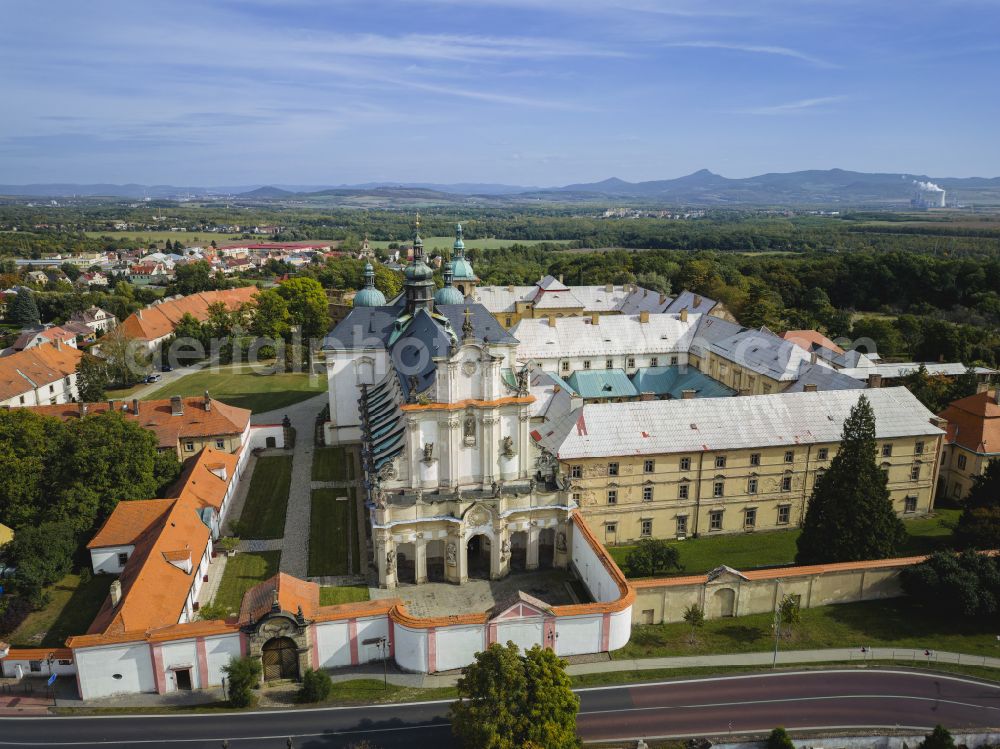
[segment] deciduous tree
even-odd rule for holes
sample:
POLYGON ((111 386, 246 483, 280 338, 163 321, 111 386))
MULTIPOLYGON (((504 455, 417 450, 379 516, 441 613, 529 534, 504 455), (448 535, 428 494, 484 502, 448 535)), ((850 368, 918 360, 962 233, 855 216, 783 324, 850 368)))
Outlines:
POLYGON ((630 577, 648 577, 674 570, 682 569, 679 559, 679 553, 675 545, 668 544, 664 539, 643 538, 638 543, 627 555, 625 563, 626 569, 630 577))
POLYGON ((77 388, 80 400, 84 402, 96 402, 103 401, 106 396, 106 389, 110 383, 106 362, 94 356, 84 354, 77 366, 77 388))
POLYGON ((253 704, 254 700, 253 689, 258 686, 262 671, 262 667, 259 659, 248 657, 239 657, 233 656, 227 665, 222 666, 222 670, 226 675, 226 687, 228 702, 233 707, 247 707, 253 704))
POLYGON ((56 582, 69 573, 77 543, 72 525, 65 522, 46 521, 36 525, 26 525, 17 528, 13 539, 8 546, 7 551, 16 568, 14 580, 19 595, 37 607, 45 604, 44 588, 56 582))
POLYGON ((800 565, 887 558, 895 553, 905 538, 905 529, 892 507, 884 473, 876 463, 876 429, 874 412, 867 398, 862 395, 844 423, 840 447, 829 468, 816 482, 809 500, 802 532, 797 540, 796 560, 800 565))
POLYGON ((328 304, 326 295, 321 284, 313 278, 298 277, 287 280, 277 287, 277 292, 287 303, 291 323, 300 326, 302 335, 305 340, 323 337, 328 330, 329 326, 328 304))
POLYGON ((995 458, 990 460, 984 472, 973 479, 973 484, 963 503, 964 507, 956 528, 956 541, 963 546, 984 549, 994 549, 1000 547, 1000 459, 995 458))

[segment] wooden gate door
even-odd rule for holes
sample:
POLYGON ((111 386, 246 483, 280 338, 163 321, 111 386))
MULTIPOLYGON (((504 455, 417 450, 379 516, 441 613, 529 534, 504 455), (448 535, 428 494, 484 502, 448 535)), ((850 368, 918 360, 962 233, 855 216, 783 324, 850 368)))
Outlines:
POLYGON ((263 676, 265 681, 272 681, 280 679, 295 679, 299 678, 298 665, 298 650, 294 641, 286 637, 272 639, 265 644, 262 649, 263 676))

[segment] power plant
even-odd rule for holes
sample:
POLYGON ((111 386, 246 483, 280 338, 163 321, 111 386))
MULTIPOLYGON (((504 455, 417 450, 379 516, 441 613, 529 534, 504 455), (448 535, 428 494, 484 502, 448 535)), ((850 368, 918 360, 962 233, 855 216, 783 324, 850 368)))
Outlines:
POLYGON ((946 204, 945 201, 946 191, 939 186, 931 182, 915 181, 915 193, 911 201, 911 206, 918 209, 939 208, 944 208, 946 204))

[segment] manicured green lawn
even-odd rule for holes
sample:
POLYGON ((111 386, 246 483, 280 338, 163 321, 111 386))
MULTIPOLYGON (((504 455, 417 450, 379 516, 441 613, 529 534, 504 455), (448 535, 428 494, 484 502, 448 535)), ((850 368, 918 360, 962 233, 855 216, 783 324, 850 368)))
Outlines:
MULTIPOLYGON (((796 552, 796 543, 800 530, 790 530, 703 537, 672 543, 677 546, 684 569, 681 574, 695 574, 705 572, 723 564, 739 570, 793 564, 796 552)), ((909 535, 907 542, 900 551, 900 556, 912 556, 931 553, 937 549, 947 547, 960 513, 958 509, 938 509, 935 516, 904 521, 909 535)), ((626 572, 625 561, 633 545, 607 547, 615 560, 626 572)))
POLYGON ((348 544, 350 544, 355 560, 359 560, 358 551, 358 533, 355 518, 355 490, 351 488, 316 489, 312 493, 308 572, 309 576, 345 575, 350 573, 348 562, 348 544), (338 496, 347 496, 347 501, 337 500, 338 496))
POLYGON ((239 612, 244 593, 255 585, 271 577, 279 571, 280 551, 265 551, 263 552, 241 552, 227 560, 222 580, 213 602, 216 605, 227 606, 232 612, 239 612))
MULTIPOLYGON (((907 598, 835 605, 802 610, 800 623, 794 626, 791 637, 781 639, 780 648, 787 649, 859 648, 865 646, 939 650, 1000 657, 1000 643, 996 641, 997 625, 984 619, 972 620, 934 609, 928 609, 907 598)), ((766 651, 773 647, 772 613, 708 620, 698 633, 696 645, 689 644, 690 627, 685 623, 633 626, 630 642, 612 655, 617 659, 704 654, 766 651)))
POLYGON ((62 647, 68 636, 86 632, 107 597, 109 588, 116 576, 110 575, 96 575, 83 584, 78 575, 70 574, 49 588, 50 601, 43 609, 31 613, 9 637, 10 644, 23 647, 62 647))
POLYGON ((271 374, 256 372, 247 367, 229 368, 225 367, 215 372, 202 370, 185 376, 152 392, 145 399, 165 399, 174 395, 189 396, 200 396, 207 390, 212 397, 233 406, 250 409, 256 414, 284 408, 326 391, 327 382, 325 377, 299 373, 282 372, 271 374))
POLYGON ((283 537, 292 469, 292 456, 288 455, 262 456, 256 462, 246 500, 238 526, 238 535, 247 539, 275 539, 283 537))
POLYGON ((346 603, 369 601, 369 592, 367 586, 361 585, 356 586, 340 586, 336 587, 324 586, 320 588, 320 606, 332 605, 346 603))
POLYGON ((354 480, 354 468, 352 456, 342 447, 327 447, 315 449, 312 468, 312 480, 317 481, 335 481, 354 480))

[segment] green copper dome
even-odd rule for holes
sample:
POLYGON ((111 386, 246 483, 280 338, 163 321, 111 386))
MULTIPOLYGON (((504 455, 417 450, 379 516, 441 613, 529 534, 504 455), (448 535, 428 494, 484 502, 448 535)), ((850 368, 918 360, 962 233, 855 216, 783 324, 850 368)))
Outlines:
POLYGON ((456 238, 452 248, 455 250, 460 250, 464 251, 463 230, 462 226, 459 222, 456 226, 456 238))
POLYGON ((465 258, 464 251, 463 230, 461 224, 456 224, 456 237, 453 247, 453 259, 451 263, 454 280, 465 281, 476 281, 477 278, 469 261, 465 258))
POLYGON ((367 307, 386 306, 387 303, 384 294, 374 286, 374 271, 371 263, 366 263, 364 271, 365 283, 365 287, 356 293, 353 303, 353 307, 367 307))
POLYGON ((435 305, 443 305, 464 304, 464 297, 462 293, 452 285, 453 272, 452 269, 452 263, 447 263, 444 269, 444 286, 435 293, 434 298, 435 305))

